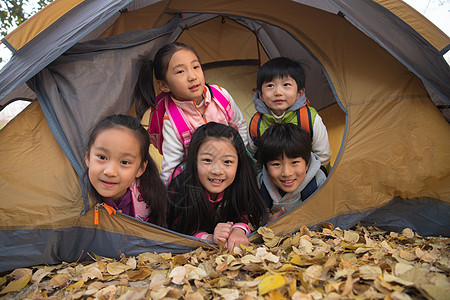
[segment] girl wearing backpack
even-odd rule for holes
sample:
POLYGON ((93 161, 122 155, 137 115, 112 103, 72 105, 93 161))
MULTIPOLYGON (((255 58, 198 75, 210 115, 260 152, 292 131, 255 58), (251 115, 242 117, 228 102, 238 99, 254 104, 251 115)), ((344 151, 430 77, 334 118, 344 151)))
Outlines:
POLYGON ((246 152, 244 143, 237 130, 229 126, 213 122, 209 122, 197 129, 194 133, 185 158, 182 164, 181 173, 174 177, 169 184, 169 200, 167 222, 169 228, 175 231, 195 236, 199 238, 211 241, 218 244, 221 240, 226 248, 231 249, 242 244, 248 244, 248 239, 246 235, 250 233, 249 222, 254 228, 258 228, 265 220, 266 209, 257 185, 254 168, 250 157, 246 152))
POLYGON ((246 145, 248 141, 246 122, 241 112, 231 96, 225 89, 218 86, 205 84, 204 76, 199 58, 194 49, 184 44, 175 42, 164 46, 157 52, 153 60, 144 57, 134 92, 137 114, 141 119, 148 108, 152 108, 149 125, 149 132, 152 142, 163 156, 161 178, 167 183, 174 169, 182 160, 190 141, 192 134, 199 126, 212 121, 235 127, 241 135, 246 145), (162 92, 155 99, 153 84, 153 71, 159 87, 162 92))

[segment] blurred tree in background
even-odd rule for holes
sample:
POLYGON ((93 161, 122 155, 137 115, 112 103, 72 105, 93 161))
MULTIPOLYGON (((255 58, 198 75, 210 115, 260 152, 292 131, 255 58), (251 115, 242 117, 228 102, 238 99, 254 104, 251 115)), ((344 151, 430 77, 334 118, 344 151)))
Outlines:
MULTIPOLYGON (((0 35, 2 39, 5 36, 15 28, 25 21, 31 16, 54 0, 0 0, 0 19, 1 23, 0 28, 0 35)), ((0 62, 3 60, 0 56, 0 62)))

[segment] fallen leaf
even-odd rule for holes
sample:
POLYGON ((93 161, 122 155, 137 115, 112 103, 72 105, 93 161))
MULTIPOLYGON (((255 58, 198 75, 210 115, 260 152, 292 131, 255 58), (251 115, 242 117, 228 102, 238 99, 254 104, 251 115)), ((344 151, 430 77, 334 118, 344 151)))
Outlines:
POLYGON ((359 234, 357 232, 350 230, 345 230, 344 233, 344 240, 347 242, 353 243, 357 243, 359 240, 359 234))
POLYGON ((103 276, 100 270, 96 267, 91 267, 83 269, 81 273, 83 281, 86 282, 90 279, 98 279, 102 280, 103 278, 103 276))
POLYGON ((53 288, 61 287, 66 285, 68 282, 70 278, 70 276, 66 274, 58 274, 54 276, 53 276, 48 284, 48 287, 53 288))
POLYGON ((16 279, 8 283, 8 284, 0 293, 1 294, 8 294, 6 293, 17 291, 25 287, 31 279, 31 269, 29 273, 29 275, 27 271, 26 273, 28 274, 22 274, 16 279))
POLYGON ((128 265, 118 262, 110 262, 112 263, 108 263, 106 267, 107 271, 110 275, 118 275, 128 270, 132 269, 132 267, 128 265))
POLYGON ((409 228, 406 228, 402 230, 402 235, 406 238, 410 239, 414 238, 414 234, 413 230, 409 228))
POLYGON ((286 282, 284 277, 281 275, 270 275, 261 280, 258 285, 258 289, 259 295, 263 295, 275 289, 277 289, 285 285, 286 282))
POLYGON ((169 277, 170 278, 172 278, 172 282, 176 284, 183 284, 186 273, 186 268, 182 266, 177 266, 170 272, 169 277))

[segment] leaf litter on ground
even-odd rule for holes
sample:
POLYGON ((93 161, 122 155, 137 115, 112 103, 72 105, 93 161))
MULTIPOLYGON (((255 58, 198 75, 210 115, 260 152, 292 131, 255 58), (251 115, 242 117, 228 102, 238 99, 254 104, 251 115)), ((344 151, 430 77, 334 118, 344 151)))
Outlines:
POLYGON ((310 230, 304 226, 298 233, 278 237, 267 227, 258 228, 262 243, 236 247, 232 251, 221 248, 213 249, 199 248, 186 254, 156 253, 146 252, 134 257, 122 256, 119 260, 93 255, 93 261, 78 263, 64 263, 53 266, 38 266, 27 268, 20 268, 0 277, 0 299, 189 299, 351 299, 447 299, 450 292, 450 239, 441 237, 422 237, 408 228, 399 233, 383 231, 375 227, 358 226, 350 230, 341 230, 328 223, 322 225, 321 230, 310 230))

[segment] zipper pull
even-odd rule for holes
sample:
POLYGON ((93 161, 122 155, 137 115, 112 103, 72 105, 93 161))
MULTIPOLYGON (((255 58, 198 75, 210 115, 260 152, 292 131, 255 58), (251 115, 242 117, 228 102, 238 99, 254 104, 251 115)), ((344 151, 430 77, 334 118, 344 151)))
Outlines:
POLYGON ((107 205, 109 204, 103 203, 102 206, 106 209, 109 214, 110 215, 114 214, 115 216, 116 212, 116 208, 115 210, 112 206, 107 205))
POLYGON ((98 209, 101 204, 97 203, 95 206, 94 215, 94 225, 99 225, 99 214, 98 209))

